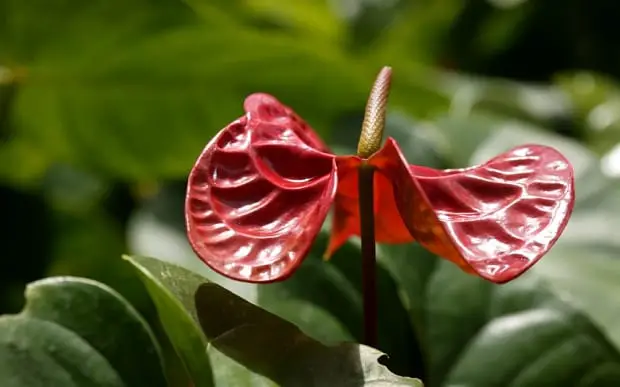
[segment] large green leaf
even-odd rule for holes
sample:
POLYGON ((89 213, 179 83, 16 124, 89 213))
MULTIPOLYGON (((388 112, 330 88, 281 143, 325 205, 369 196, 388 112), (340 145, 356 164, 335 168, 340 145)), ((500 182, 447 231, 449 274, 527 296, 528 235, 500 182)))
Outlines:
POLYGON ((464 273, 450 262, 437 260, 416 246, 404 247, 382 248, 381 261, 401 284, 403 301, 408 307, 424 347, 427 375, 425 381, 429 386, 526 386, 530 387, 555 385, 596 386, 613 386, 620 378, 620 355, 598 328, 577 309, 562 301, 534 273, 521 277, 509 285, 498 286, 464 273))
MULTIPOLYGON (((260 286, 258 290, 258 303, 270 310, 272 305, 277 305, 289 299, 302 300, 306 303, 311 303, 325 310, 338 319, 356 340, 362 341, 363 333, 361 256, 358 244, 347 243, 326 263, 321 257, 326 248, 329 234, 325 227, 316 240, 311 252, 294 276, 282 282, 260 286)), ((378 307, 379 338, 377 347, 390 356, 386 362, 394 372, 410 376, 419 376, 421 370, 417 368, 421 355, 415 342, 415 336, 407 314, 398 297, 399 291, 389 273, 379 266, 377 274, 378 297, 380 301, 378 307)), ((280 316, 295 322, 295 312, 292 308, 289 313, 284 313, 280 316)))
POLYGON ((98 282, 77 277, 52 277, 29 284, 25 292, 26 304, 19 315, 0 317, 0 378, 2 385, 13 386, 144 386, 163 387, 167 385, 160 358, 160 350, 150 329, 134 308, 115 291, 98 282))
POLYGON ((127 261, 133 265, 158 309, 160 319, 168 336, 185 367, 191 379, 196 387, 208 387, 214 385, 211 367, 208 355, 205 350, 205 339, 198 326, 196 313, 193 303, 193 292, 203 280, 200 276, 189 271, 161 261, 149 258, 123 256, 127 261))
MULTIPOLYGON (((198 259, 190 247, 184 232, 183 212, 184 186, 171 185, 164 188, 140 208, 132 217, 128 232, 128 236, 131 248, 134 253, 144 255, 160 255, 170 257, 169 262, 183 267, 201 275, 209 281, 220 285, 251 302, 256 303, 270 311, 296 324, 312 337, 325 343, 332 343, 351 339, 351 335, 340 320, 335 319, 331 313, 333 309, 328 310, 320 305, 302 297, 295 297, 292 292, 284 290, 280 291, 270 286, 261 286, 230 280, 209 269, 203 262, 198 259)), ((351 317, 358 318, 359 311, 351 317)), ((354 320, 355 325, 359 325, 358 320, 354 320)), ((345 307, 345 311, 351 310, 345 307)))
POLYGON ((21 316, 45 320, 60 325, 78 335, 104 356, 126 384, 130 386, 167 386, 161 363, 159 347, 147 324, 131 305, 120 296, 117 292, 98 282, 74 277, 52 277, 29 284, 26 290, 26 304, 21 316))
MULTIPOLYGON (((132 251, 141 254, 161 254, 168 257, 170 263, 180 265, 203 276, 211 282, 217 283, 249 301, 257 304, 271 312, 298 325, 306 334, 326 344, 331 344, 352 339, 361 340, 362 335, 361 282, 358 247, 348 243, 328 264, 321 259, 328 235, 326 229, 321 233, 311 255, 293 277, 281 283, 266 285, 247 284, 229 280, 208 269, 193 253, 185 235, 182 214, 183 209, 184 187, 167 187, 136 213, 130 223, 129 238, 132 251)), ((381 295, 386 301, 380 304, 380 320, 385 329, 380 333, 379 349, 389 355, 388 365, 396 372, 404 374, 415 374, 414 367, 416 363, 417 351, 408 338, 413 338, 411 327, 396 294, 394 283, 384 271, 380 270, 379 287, 381 295)))
POLYGON ((227 385, 231 376, 244 385, 268 386, 275 385, 290 385, 292 380, 296 386, 319 385, 334 380, 355 385, 361 383, 392 382, 384 385, 416 385, 414 380, 397 377, 377 362, 380 352, 366 347, 351 344, 334 347, 328 347, 302 333, 295 325, 257 307, 219 286, 178 266, 150 258, 138 257, 125 257, 139 269, 153 297, 160 308, 162 320, 174 343, 177 332, 187 335, 189 329, 194 329, 199 320, 206 335, 197 337, 192 334, 193 344, 201 347, 204 354, 207 347, 214 373, 215 385, 227 385), (164 299, 168 305, 176 305, 175 314, 168 312, 170 321, 179 315, 178 308, 183 308, 183 317, 194 326, 185 323, 179 332, 179 325, 172 326, 162 313, 172 310, 169 306, 164 309, 164 299), (300 351, 282 352, 286 347, 285 342, 300 351), (191 299, 196 292, 196 307, 191 299), (302 344, 309 346, 301 349, 302 344), (286 362, 282 363, 283 355, 286 362))
POLYGON ((218 285, 206 283, 200 286, 196 293, 196 306, 200 323, 211 345, 253 371, 266 376, 283 386, 366 386, 374 385, 395 386, 422 386, 418 380, 395 376, 377 360, 384 355, 377 350, 351 343, 347 343, 332 347, 328 347, 304 335, 297 326, 270 313, 244 300, 218 285))
POLYGON ((106 359, 78 335, 63 327, 48 321, 22 316, 2 316, 0 320, 0 381, 4 387, 126 387, 119 376, 106 359))
POLYGON ((3 23, 0 23, 0 33, 2 45, 0 60, 11 65, 17 64, 27 66, 44 58, 52 58, 62 60, 62 56, 70 56, 86 51, 104 53, 114 48, 116 44, 139 39, 150 33, 156 33, 178 25, 196 20, 195 13, 182 2, 171 0, 146 0, 112 1, 83 3, 75 0, 67 0, 53 4, 43 0, 35 0, 25 3, 18 0, 2 0, 3 23))
POLYGON ((301 0, 293 2, 274 0, 245 0, 246 6, 254 15, 263 17, 271 21, 275 24, 285 27, 292 30, 297 33, 306 35, 315 39, 317 39, 317 43, 342 40, 346 31, 345 24, 332 9, 332 5, 327 1, 301 0))
POLYGON ((83 165, 110 175, 128 178, 179 177, 185 174, 202 148, 215 133, 242 114, 242 102, 246 95, 258 91, 270 92, 294 108, 321 132, 341 110, 362 106, 369 83, 364 67, 346 57, 337 46, 323 42, 319 49, 311 37, 294 37, 281 30, 267 31, 236 23, 236 28, 229 28, 211 18, 200 20, 184 2, 168 0, 134 0, 127 2, 84 3, 66 0, 58 9, 43 5, 11 1, 9 7, 11 59, 7 61, 27 68, 27 75, 20 84, 11 113, 17 139, 38 150, 48 160, 55 159, 83 165))

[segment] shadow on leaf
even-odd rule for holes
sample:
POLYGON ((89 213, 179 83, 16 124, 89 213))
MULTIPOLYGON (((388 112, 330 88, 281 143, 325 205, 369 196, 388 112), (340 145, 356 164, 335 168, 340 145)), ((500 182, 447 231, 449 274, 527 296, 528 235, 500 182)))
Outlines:
POLYGON ((415 379, 400 377, 391 373, 386 367, 380 364, 377 360, 384 355, 377 350, 358 344, 344 343, 330 348, 307 336, 296 326, 248 302, 216 284, 206 283, 198 288, 195 294, 195 301, 199 321, 209 343, 208 350, 214 348, 254 372, 263 375, 281 386, 320 386, 333 385, 354 387, 371 385, 376 386, 422 386, 421 382, 415 379))

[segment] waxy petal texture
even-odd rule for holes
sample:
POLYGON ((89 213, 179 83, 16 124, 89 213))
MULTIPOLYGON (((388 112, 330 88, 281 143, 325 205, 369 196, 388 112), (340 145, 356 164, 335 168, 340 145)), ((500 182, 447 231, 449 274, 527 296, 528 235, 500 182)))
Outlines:
POLYGON ((227 277, 248 282, 269 282, 285 279, 293 272, 305 257, 315 239, 328 212, 335 194, 337 181, 335 157, 327 152, 327 148, 307 124, 288 108, 279 103, 275 98, 265 94, 253 94, 247 98, 244 104, 246 115, 229 125, 208 143, 191 171, 188 182, 186 201, 186 223, 188 236, 193 249, 208 266, 227 277))
POLYGON ((494 158, 482 165, 465 169, 439 171, 429 168, 408 165, 394 139, 388 139, 386 145, 368 161, 392 182, 394 189, 394 199, 404 221, 412 236, 426 248, 436 254, 452 261, 464 269, 496 283, 504 283, 517 277, 529 268, 551 248, 565 227, 572 211, 574 202, 574 180, 572 166, 561 154, 552 148, 538 145, 526 145, 515 148, 494 158))

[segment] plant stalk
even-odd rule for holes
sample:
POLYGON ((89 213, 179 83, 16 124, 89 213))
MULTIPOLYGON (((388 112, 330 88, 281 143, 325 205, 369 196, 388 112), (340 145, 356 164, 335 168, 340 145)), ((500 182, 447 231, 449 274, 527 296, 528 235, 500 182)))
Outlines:
POLYGON ((375 234, 374 203, 374 167, 366 162, 370 158, 380 149, 383 137, 383 133, 385 126, 387 102, 390 88, 392 71, 390 67, 384 66, 377 76, 369 96, 367 104, 358 145, 357 156, 363 160, 359 168, 358 177, 359 206, 360 218, 360 231, 362 250, 363 307, 364 323, 364 332, 363 343, 372 347, 377 347, 378 341, 378 323, 377 280, 375 234))
POLYGON ((366 164, 362 164, 359 169, 359 177, 358 181, 361 239, 362 267, 363 299, 364 333, 363 340, 363 344, 377 348, 378 334, 377 320, 378 314, 377 291, 376 255, 374 217, 374 193, 373 186, 374 172, 374 167, 366 164))

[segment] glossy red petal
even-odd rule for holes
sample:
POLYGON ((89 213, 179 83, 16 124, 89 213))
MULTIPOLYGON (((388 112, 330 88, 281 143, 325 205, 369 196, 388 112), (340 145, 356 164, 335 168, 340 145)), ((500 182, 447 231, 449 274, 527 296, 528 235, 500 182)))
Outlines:
MULTIPOLYGON (((289 107, 282 104, 274 97, 268 94, 262 93, 256 93, 247 97, 243 105, 248 117, 273 124, 285 128, 290 128, 300 140, 311 147, 322 152, 331 153, 329 149, 312 128, 289 107)), ((280 138, 280 140, 286 141, 286 138, 280 138)))
POLYGON ((505 283, 522 274, 544 255, 553 245, 565 227, 572 211, 574 202, 574 180, 572 166, 561 154, 552 148, 538 145, 526 145, 515 148, 492 159, 485 164, 465 169, 440 171, 408 165, 394 140, 389 138, 384 148, 370 160, 384 173, 389 175, 394 186, 395 200, 405 223, 416 240, 431 251, 458 264, 465 270, 497 283, 505 283))
MULTIPOLYGON (((352 236, 360 236, 360 228, 359 200, 358 185, 358 169, 362 160, 356 156, 338 156, 337 160, 338 172, 338 186, 334 204, 334 211, 332 223, 332 231, 330 239, 325 255, 327 259, 352 236)), ((376 173, 374 177, 374 202, 375 224, 375 242, 393 244, 411 242, 413 239, 401 217, 393 197, 392 185, 388 178, 380 173, 376 173)))
POLYGON ((209 142, 195 164, 189 176, 185 206, 187 234, 193 249, 206 264, 216 271, 230 278, 247 282, 271 282, 281 280, 291 275, 307 254, 321 227, 334 197, 337 183, 335 156, 325 152, 325 146, 308 126, 288 108, 279 103, 275 98, 264 94, 255 94, 248 97, 244 104, 246 115, 228 126, 209 142))

